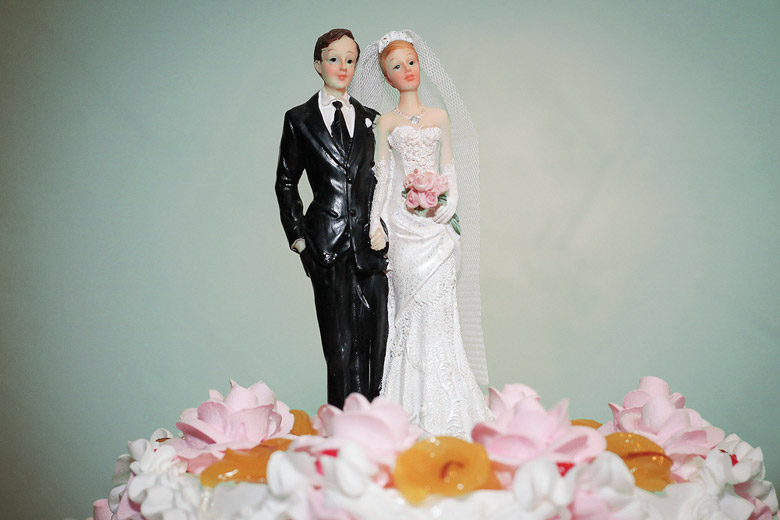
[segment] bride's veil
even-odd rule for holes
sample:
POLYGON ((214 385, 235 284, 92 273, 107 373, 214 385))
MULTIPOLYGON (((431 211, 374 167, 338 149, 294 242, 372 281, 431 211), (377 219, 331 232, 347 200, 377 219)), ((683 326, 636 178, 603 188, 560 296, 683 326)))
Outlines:
POLYGON ((399 39, 411 40, 419 57, 421 80, 418 95, 421 102, 427 106, 446 109, 450 120, 453 158, 457 177, 459 197, 457 210, 462 231, 461 242, 461 266, 458 278, 458 304, 462 337, 467 357, 478 382, 484 385, 489 384, 481 320, 481 299, 479 274, 480 252, 480 216, 479 201, 480 197, 478 140, 471 118, 453 84, 437 57, 417 34, 410 30, 391 32, 368 46, 361 53, 353 79, 348 89, 349 94, 361 103, 382 113, 392 110, 399 101, 399 93, 387 83, 379 66, 378 54, 388 41, 399 39))

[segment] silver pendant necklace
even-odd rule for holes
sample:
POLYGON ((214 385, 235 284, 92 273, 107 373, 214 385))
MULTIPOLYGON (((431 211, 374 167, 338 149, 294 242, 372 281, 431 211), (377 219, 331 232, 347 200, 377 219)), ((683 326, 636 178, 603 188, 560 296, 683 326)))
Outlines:
POLYGON ((420 123, 420 119, 426 111, 426 107, 424 105, 418 115, 409 115, 399 110, 397 105, 393 110, 400 115, 408 119, 412 125, 417 125, 420 123))

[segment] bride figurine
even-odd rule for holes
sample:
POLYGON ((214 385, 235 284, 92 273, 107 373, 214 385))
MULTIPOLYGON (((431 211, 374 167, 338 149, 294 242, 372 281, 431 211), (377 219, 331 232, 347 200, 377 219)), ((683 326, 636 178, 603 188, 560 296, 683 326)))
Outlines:
POLYGON ((491 419, 478 383, 487 384, 487 371, 482 337, 479 280, 479 189, 477 140, 470 117, 437 58, 415 32, 394 30, 369 46, 359 61, 350 90, 359 99, 383 113, 375 125, 376 153, 374 172, 377 179, 370 215, 369 230, 373 249, 381 250, 389 240, 388 305, 389 331, 381 394, 404 407, 411 419, 431 435, 450 435, 468 439, 475 422, 491 419), (457 285, 458 266, 461 270, 457 285))

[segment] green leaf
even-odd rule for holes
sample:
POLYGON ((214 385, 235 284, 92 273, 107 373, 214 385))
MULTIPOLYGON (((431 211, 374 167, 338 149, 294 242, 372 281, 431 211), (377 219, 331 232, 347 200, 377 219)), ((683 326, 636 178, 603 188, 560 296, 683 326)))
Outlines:
POLYGON ((454 230, 458 235, 461 235, 461 229, 459 221, 459 218, 457 214, 456 214, 450 219, 450 223, 454 230))

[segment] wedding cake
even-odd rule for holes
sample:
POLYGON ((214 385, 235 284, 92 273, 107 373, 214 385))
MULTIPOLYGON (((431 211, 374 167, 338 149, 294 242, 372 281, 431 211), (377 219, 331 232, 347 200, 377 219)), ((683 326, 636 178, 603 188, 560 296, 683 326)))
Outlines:
POLYGON ((325 404, 312 419, 300 410, 290 410, 262 381, 245 388, 234 382, 226 396, 212 389, 208 401, 183 412, 177 425, 180 435, 159 428, 148 438, 128 442, 128 452, 117 459, 110 496, 94 503, 94 520, 218 519, 231 520, 292 519, 633 519, 674 520, 709 519, 778 520, 778 504, 774 486, 764 479, 763 451, 707 422, 661 379, 647 376, 617 404, 610 404, 612 419, 602 425, 588 420, 570 421, 566 399, 546 410, 534 389, 516 383, 490 392, 489 405, 495 421, 476 424, 469 440, 450 437, 426 437, 401 408, 381 397, 369 402, 359 394, 349 396, 343 410, 325 404))

